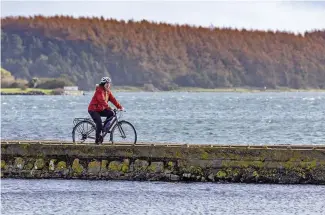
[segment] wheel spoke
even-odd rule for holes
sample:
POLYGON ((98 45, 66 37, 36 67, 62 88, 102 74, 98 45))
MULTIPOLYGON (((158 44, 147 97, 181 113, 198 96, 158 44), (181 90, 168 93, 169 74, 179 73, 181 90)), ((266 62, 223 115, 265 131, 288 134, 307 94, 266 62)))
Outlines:
POLYGON ((90 140, 93 142, 95 134, 96 129, 94 125, 91 122, 87 121, 84 121, 77 123, 73 130, 73 141, 79 143, 83 143, 87 141, 89 138, 89 142, 90 140))
POLYGON ((122 127, 122 126, 119 125, 118 127, 120 132, 121 137, 125 139, 126 137, 125 133, 122 127))
POLYGON ((120 121, 119 124, 116 124, 112 131, 112 142, 115 143, 128 143, 135 144, 137 140, 137 135, 135 129, 132 124, 126 121, 120 121))

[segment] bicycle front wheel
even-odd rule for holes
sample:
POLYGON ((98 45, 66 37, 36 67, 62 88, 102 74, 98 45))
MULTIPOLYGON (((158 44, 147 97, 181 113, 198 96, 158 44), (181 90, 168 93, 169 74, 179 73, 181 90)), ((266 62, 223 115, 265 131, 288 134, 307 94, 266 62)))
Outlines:
POLYGON ((111 132, 111 137, 112 144, 136 144, 137 140, 137 134, 135 129, 133 125, 130 123, 126 121, 123 120, 116 123, 111 132))

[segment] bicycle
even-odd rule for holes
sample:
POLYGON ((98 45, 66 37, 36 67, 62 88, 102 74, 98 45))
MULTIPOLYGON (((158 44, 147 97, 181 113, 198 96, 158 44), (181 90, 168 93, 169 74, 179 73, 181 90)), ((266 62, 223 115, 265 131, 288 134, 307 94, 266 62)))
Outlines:
MULTIPOLYGON (((129 122, 124 120, 120 120, 122 115, 122 111, 120 111, 120 115, 117 114, 118 109, 113 109, 114 115, 103 122, 102 121, 103 127, 100 143, 104 143, 105 135, 110 134, 110 141, 113 144, 121 142, 115 140, 119 137, 122 137, 122 140, 126 140, 128 134, 128 136, 133 134, 135 136, 131 140, 126 143, 136 144, 137 140, 137 133, 135 127, 129 122), (110 123, 109 127, 105 129, 105 125, 109 122, 110 123), (128 127, 131 131, 127 133, 128 129, 128 127)), ((76 143, 76 134, 78 131, 81 136, 81 143, 84 143, 88 139, 95 140, 96 132, 96 125, 92 118, 74 118, 73 122, 74 126, 72 132, 72 137, 73 143, 76 143), (87 126, 87 131, 84 130, 85 126, 87 126)))

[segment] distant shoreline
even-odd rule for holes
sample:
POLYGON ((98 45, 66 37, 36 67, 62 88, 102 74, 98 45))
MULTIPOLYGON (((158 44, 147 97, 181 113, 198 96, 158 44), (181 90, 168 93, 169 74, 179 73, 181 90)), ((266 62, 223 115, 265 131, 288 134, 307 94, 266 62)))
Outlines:
POLYGON ((232 92, 247 93, 268 92, 325 92, 325 89, 299 89, 285 88, 271 89, 267 89, 245 88, 216 88, 212 89, 202 88, 189 88, 183 87, 173 90, 159 91, 161 90, 146 90, 141 87, 136 87, 120 86, 116 86, 112 88, 113 91, 118 92, 222 92, 220 93, 227 92, 232 92))
POLYGON ((1 95, 51 95, 53 91, 54 90, 48 89, 40 89, 28 88, 24 90, 23 90, 19 88, 2 88, 0 89, 1 95))
MULTIPOLYGON (((241 88, 217 88, 213 89, 199 88, 180 88, 173 90, 146 90, 142 87, 122 86, 116 86, 112 87, 112 91, 117 92, 199 92, 216 92, 225 93, 230 92, 245 93, 249 93, 272 92, 325 92, 325 89, 295 89, 287 88, 271 89, 267 89, 241 88)), ((29 88, 25 90, 22 90, 18 88, 0 88, 1 95, 62 95, 60 94, 54 94, 52 89, 37 89, 29 88)), ((83 92, 92 92, 90 90, 83 92)), ((82 94, 75 94, 78 95, 84 95, 82 94)))
POLYGON ((1 95, 68 95, 82 95, 85 93, 82 91, 65 91, 62 89, 49 89, 31 88, 24 89, 16 88, 1 88, 0 91, 1 95))

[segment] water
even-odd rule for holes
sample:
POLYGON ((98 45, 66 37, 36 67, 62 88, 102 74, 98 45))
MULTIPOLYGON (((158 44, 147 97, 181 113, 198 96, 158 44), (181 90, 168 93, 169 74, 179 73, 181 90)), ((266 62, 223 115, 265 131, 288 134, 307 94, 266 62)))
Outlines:
MULTIPOLYGON (((119 92, 114 94, 127 111, 122 117, 135 125, 138 133, 138 141, 210 144, 210 143, 221 144, 325 144, 325 93, 321 92, 255 93, 197 93, 175 92, 159 92, 155 93, 143 92, 119 92)), ((1 139, 44 140, 71 140, 72 122, 74 117, 89 117, 87 109, 92 93, 87 93, 86 96, 1 96, 1 139)))
POLYGON ((3 215, 20 214, 28 215, 45 214, 49 215, 60 214, 150 214, 158 215, 163 214, 236 214, 248 215, 255 214, 284 215, 299 214, 325 214, 325 186, 318 186, 306 185, 302 186, 292 185, 263 185, 241 184, 185 183, 139 182, 99 181, 57 180, 28 180, 6 179, 1 181, 1 206, 3 215))
MULTIPOLYGON (((1 214, 112 214, 261 214, 305 214, 325 214, 325 186, 297 185, 225 184, 201 183, 122 182, 116 181, 47 180, 31 180, 1 179, 1 214)), ((153 93, 136 93, 115 93, 117 98, 127 110, 123 117, 134 124, 138 133, 139 141, 155 142, 237 144, 325 144, 325 93, 176 93, 165 92, 153 93)), ((74 117, 88 117, 87 108, 91 93, 84 96, 1 96, 1 139, 50 140, 71 140, 72 122, 74 117)))

